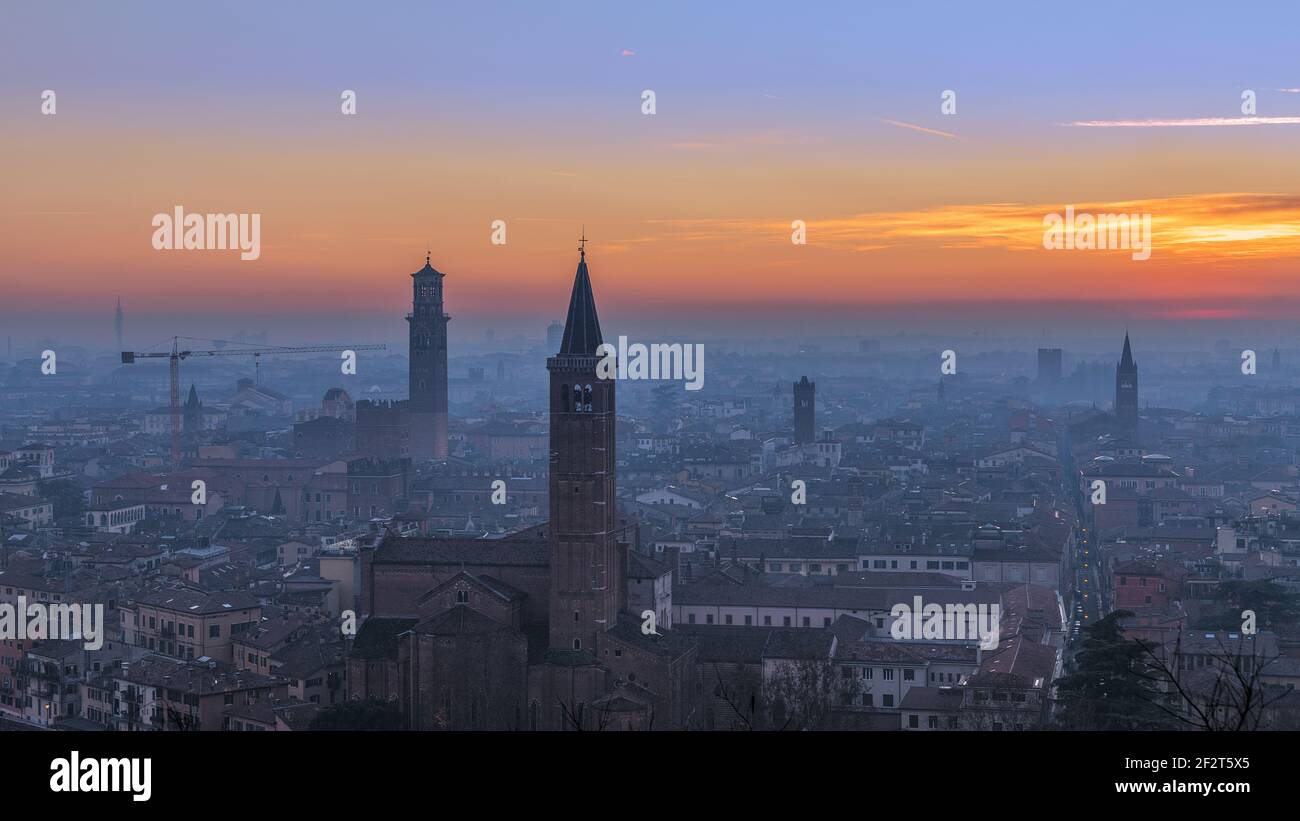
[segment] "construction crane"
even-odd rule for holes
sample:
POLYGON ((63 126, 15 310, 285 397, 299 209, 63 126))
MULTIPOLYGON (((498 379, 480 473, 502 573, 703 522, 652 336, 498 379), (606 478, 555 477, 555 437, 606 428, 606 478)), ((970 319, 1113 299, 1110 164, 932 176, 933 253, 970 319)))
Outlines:
POLYGON ((132 364, 138 358, 168 358, 170 367, 171 460, 173 467, 178 467, 180 462, 181 426, 179 365, 181 360, 198 356, 210 357, 225 356, 255 356, 255 367, 260 368, 260 356, 266 355, 375 350, 385 350, 387 345, 344 345, 191 350, 182 350, 179 346, 179 337, 173 337, 172 351, 155 352, 121 352, 122 364, 132 364))

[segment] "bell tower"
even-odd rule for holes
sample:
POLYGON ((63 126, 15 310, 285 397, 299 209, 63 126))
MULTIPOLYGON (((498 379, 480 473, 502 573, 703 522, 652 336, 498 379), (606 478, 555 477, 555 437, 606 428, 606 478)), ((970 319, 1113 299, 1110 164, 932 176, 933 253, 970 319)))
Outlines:
POLYGON ((546 361, 550 379, 549 403, 550 435, 549 492, 550 516, 550 577, 549 646, 554 650, 596 651, 599 635, 614 626, 620 605, 623 574, 617 540, 615 453, 615 380, 597 378, 598 351, 602 338, 585 257, 585 238, 573 285, 560 351, 546 361))
POLYGON ((444 313, 443 280, 445 275, 433 268, 427 254, 425 267, 413 274, 413 308, 406 318, 409 325, 409 383, 410 445, 413 457, 428 459, 446 459, 448 455, 447 388, 448 369, 447 326, 450 317, 444 313))

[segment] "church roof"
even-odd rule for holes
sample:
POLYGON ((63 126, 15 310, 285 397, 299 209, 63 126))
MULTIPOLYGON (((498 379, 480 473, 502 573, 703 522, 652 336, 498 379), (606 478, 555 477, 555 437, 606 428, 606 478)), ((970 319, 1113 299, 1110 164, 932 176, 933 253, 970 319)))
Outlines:
POLYGON ((549 543, 545 541, 513 538, 499 539, 426 538, 414 537, 396 538, 386 537, 374 552, 373 563, 378 564, 458 564, 479 567, 487 565, 544 566, 549 565, 549 543))
POLYGON ((454 635, 476 635, 513 630, 508 626, 496 621, 474 610, 466 605, 460 604, 415 626, 413 630, 420 634, 445 636, 454 635))
POLYGON ((580 259, 575 276, 564 332, 559 354, 594 355, 603 341, 598 319, 593 292, 586 263, 585 250, 580 252, 580 259))
POLYGON ((370 617, 363 622, 353 642, 350 655, 357 658, 370 658, 397 657, 398 639, 400 634, 412 628, 419 622, 415 618, 388 618, 370 617))
POLYGON ((628 645, 656 655, 672 658, 678 658, 693 649, 696 643, 693 637, 665 628, 660 628, 657 633, 647 634, 643 632, 640 618, 629 613, 623 612, 618 614, 614 624, 608 629, 608 635, 628 645))

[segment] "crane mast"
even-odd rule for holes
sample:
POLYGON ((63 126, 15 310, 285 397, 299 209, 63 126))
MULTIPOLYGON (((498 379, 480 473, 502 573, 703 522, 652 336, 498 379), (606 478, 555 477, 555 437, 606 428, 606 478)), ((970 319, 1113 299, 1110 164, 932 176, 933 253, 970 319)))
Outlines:
POLYGON ((170 456, 173 469, 179 467, 181 443, 180 374, 179 369, 180 361, 195 356, 254 356, 259 364, 261 355, 374 350, 385 350, 387 345, 345 345, 278 347, 237 349, 183 350, 179 348, 179 337, 173 337, 172 351, 168 352, 121 352, 122 364, 132 364, 138 358, 169 358, 170 383, 170 415, 171 431, 170 456))

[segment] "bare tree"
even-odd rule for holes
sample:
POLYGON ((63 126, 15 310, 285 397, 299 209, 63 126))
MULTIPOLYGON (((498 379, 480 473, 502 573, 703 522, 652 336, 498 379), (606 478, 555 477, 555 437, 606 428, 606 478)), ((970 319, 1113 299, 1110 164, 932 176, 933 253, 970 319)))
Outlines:
POLYGON ((1146 652, 1150 679, 1178 698, 1172 707, 1155 698, 1149 701, 1190 729, 1218 731, 1256 730, 1265 723, 1268 708, 1291 694, 1292 687, 1269 687, 1261 680, 1266 668, 1276 661, 1277 656, 1269 657, 1260 652, 1258 641, 1237 641, 1233 649, 1224 645, 1222 638, 1218 638, 1218 649, 1196 654, 1207 658, 1208 662, 1193 669, 1183 669, 1182 659, 1189 657, 1181 651, 1181 636, 1172 649, 1172 667, 1163 647, 1146 642, 1140 643, 1146 652))
POLYGON ((768 728, 802 730, 819 728, 829 711, 833 709, 844 688, 853 684, 838 682, 835 665, 828 659, 779 660, 774 663, 770 674, 764 676, 762 688, 763 713, 768 728))
POLYGON ((743 698, 734 692, 732 688, 723 677, 721 670, 715 662, 713 669, 718 682, 715 688, 715 695, 723 701, 726 706, 728 729, 735 730, 753 730, 757 722, 761 721, 758 711, 757 697, 756 693, 751 693, 747 704, 743 704, 743 698))

